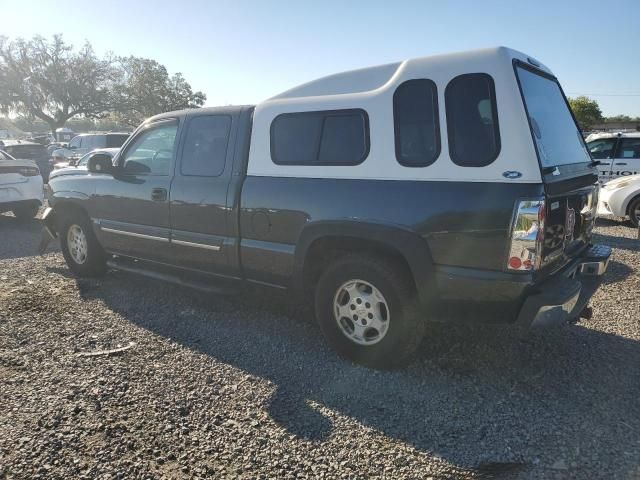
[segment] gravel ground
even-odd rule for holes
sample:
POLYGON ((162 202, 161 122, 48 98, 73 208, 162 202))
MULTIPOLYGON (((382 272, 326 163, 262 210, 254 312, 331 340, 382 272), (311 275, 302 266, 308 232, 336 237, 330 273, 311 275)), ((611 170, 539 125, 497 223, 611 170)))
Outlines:
POLYGON ((507 327, 433 325, 415 363, 406 369, 389 372, 371 371, 340 360, 327 348, 308 312, 274 296, 215 297, 114 271, 98 281, 72 278, 56 246, 42 258, 34 255, 39 236, 38 223, 18 223, 12 216, 2 215, 0 225, 0 478, 518 478, 640 479, 640 244, 633 229, 619 222, 600 220, 596 240, 616 247, 607 280, 593 300, 594 319, 520 342, 507 327), (88 356, 82 354, 129 345, 136 343, 121 354, 88 356))

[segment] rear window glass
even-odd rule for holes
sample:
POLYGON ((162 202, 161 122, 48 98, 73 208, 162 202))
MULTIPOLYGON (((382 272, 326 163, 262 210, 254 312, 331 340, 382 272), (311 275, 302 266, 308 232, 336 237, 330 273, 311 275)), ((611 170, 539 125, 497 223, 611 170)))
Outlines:
POLYGON ((440 136, 438 114, 437 87, 433 81, 425 79, 417 79, 404 82, 396 89, 393 99, 396 160, 402 165, 412 167, 421 167, 433 164, 440 152, 440 136))
POLYGON ((297 165, 355 165, 360 163, 367 157, 369 145, 368 117, 363 110, 351 110, 345 110, 291 113, 279 115, 273 122, 271 128, 271 153, 272 159, 276 164, 297 165))
POLYGON ((557 81, 522 67, 518 66, 517 71, 524 100, 526 107, 533 136, 535 140, 540 161, 542 167, 551 167, 559 165, 586 162, 590 162, 591 158, 585 147, 580 133, 557 81))
POLYGON ((481 167, 491 164, 498 156, 500 149, 500 140, 494 81, 488 74, 480 73, 461 75, 450 81, 445 90, 445 95, 449 148, 451 159, 455 164, 466 167, 481 167))
POLYGON ((120 135, 111 134, 106 136, 106 148, 118 148, 122 146, 129 136, 128 134, 124 134, 120 135))
POLYGON ((636 159, 640 159, 640 138, 623 138, 620 140, 620 144, 618 152, 616 156, 619 158, 636 159))
POLYGON ((28 159, 32 160, 39 159, 47 157, 47 151, 44 146, 34 145, 13 145, 4 147, 4 150, 12 156, 17 159, 28 159))
POLYGON ((227 115, 216 115, 214 116, 199 116, 192 119, 189 124, 184 144, 181 163, 181 174, 189 176, 219 176, 223 172, 225 164, 229 134, 231 123, 231 117, 227 115))

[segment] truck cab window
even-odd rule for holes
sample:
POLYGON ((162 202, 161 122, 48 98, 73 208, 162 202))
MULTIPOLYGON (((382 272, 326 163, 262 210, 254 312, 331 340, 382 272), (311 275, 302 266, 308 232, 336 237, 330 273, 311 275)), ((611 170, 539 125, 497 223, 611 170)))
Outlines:
POLYGON ((448 133, 450 156, 455 164, 467 167, 482 167, 491 164, 498 156, 500 149, 500 140, 496 102, 495 88, 493 80, 489 75, 482 73, 474 73, 457 76, 446 86, 445 95, 448 133))
POLYGON ((623 138, 620 142, 619 151, 616 157, 621 158, 640 159, 640 138, 623 138))
POLYGON ((188 176, 207 176, 211 177, 221 175, 224 170, 231 122, 231 117, 227 115, 213 115, 209 116, 199 116, 194 118, 189 122, 181 159, 181 174, 188 176))
POLYGON ((169 175, 174 153, 175 140, 178 127, 176 123, 171 123, 160 126, 141 132, 124 154, 123 163, 123 169, 125 173, 137 175, 155 175, 164 176, 169 175))

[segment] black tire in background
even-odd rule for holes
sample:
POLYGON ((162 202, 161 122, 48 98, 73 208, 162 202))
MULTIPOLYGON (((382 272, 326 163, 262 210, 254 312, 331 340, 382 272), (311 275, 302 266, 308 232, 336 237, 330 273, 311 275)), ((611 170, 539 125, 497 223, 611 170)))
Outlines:
POLYGON ((63 215, 60 220, 59 236, 62 252, 68 266, 76 275, 90 277, 103 275, 106 271, 106 255, 94 234, 90 221, 87 216, 79 212, 74 212, 69 214, 63 215), (76 238, 80 231, 86 241, 86 250, 84 255, 78 255, 75 242, 70 243, 70 231, 72 229, 76 238))
POLYGON ((628 212, 630 221, 634 227, 638 228, 640 221, 639 214, 640 216, 640 197, 637 197, 631 201, 628 208, 628 212))
POLYGON ((371 255, 354 254, 345 256, 336 260, 322 273, 315 290, 315 306, 316 318, 325 337, 330 344, 340 355, 357 363, 374 368, 389 368, 405 364, 410 360, 420 344, 426 329, 426 320, 419 309, 414 285, 408 274, 393 261, 371 255), (359 280, 374 286, 387 302, 388 325, 384 335, 377 343, 366 345, 357 343, 346 335, 335 312, 337 307, 336 300, 338 293, 343 286, 353 280, 359 280))

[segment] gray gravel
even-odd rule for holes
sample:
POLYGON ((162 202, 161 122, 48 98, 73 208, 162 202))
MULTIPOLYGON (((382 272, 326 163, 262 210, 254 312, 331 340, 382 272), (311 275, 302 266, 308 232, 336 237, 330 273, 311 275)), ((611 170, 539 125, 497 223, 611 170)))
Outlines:
POLYGON ((2 215, 0 227, 0 478, 570 478, 640 479, 640 244, 633 229, 619 222, 600 221, 596 239, 616 247, 606 285, 593 297, 594 319, 520 342, 508 328, 497 326, 432 326, 417 361, 406 369, 389 372, 370 371, 338 359, 326 346, 308 312, 277 296, 215 297, 114 271, 98 281, 72 278, 56 248, 42 257, 34 256, 39 230, 36 222, 20 224, 12 216, 2 215), (114 356, 83 356, 78 354, 129 345, 136 345, 114 356))

